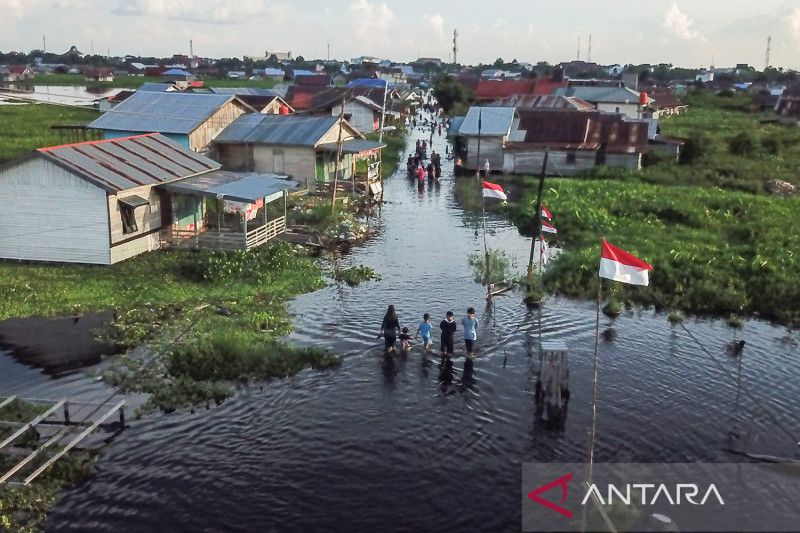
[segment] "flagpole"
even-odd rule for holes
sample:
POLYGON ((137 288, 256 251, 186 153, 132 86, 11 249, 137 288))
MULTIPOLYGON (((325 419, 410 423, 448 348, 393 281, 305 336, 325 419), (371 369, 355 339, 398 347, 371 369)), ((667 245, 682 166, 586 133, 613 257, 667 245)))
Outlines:
MULTIPOLYGON (((594 445, 596 429, 596 406, 598 375, 598 358, 600 331, 600 317, 602 297, 602 277, 598 277, 598 287, 596 307, 596 319, 595 342, 593 360, 593 372, 591 409, 592 415, 591 426, 589 434, 588 454, 587 484, 591 485, 593 478, 594 445)), ((586 506, 584 506, 582 512, 582 531, 586 531, 586 506)))
POLYGON ((527 288, 529 292, 533 284, 533 268, 535 252, 535 234, 541 234, 541 206, 544 183, 549 155, 549 148, 546 146, 537 194, 536 208, 534 216, 534 231, 532 238, 527 275, 527 288))
POLYGON ((487 240, 486 219, 485 202, 485 198, 483 195, 483 190, 481 187, 482 208, 483 230, 483 238, 485 257, 486 266, 486 270, 485 279, 487 287, 487 299, 491 299, 491 295, 490 272, 490 256, 488 251, 487 240))
POLYGON ((482 118, 482 111, 483 110, 479 109, 478 126, 478 137, 476 159, 476 177, 480 180, 480 154, 481 140, 482 118))

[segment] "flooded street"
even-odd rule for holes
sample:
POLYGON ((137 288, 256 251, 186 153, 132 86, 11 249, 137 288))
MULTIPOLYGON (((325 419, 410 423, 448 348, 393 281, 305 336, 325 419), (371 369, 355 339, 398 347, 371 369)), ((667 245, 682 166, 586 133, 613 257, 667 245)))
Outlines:
MULTIPOLYGON (((421 131, 409 136, 399 171, 385 182, 387 204, 382 208, 379 236, 340 260, 343 266, 363 264, 374 268, 383 279, 353 287, 337 285, 298 298, 293 304, 296 342, 327 347, 345 355, 341 368, 331 371, 305 371, 294 377, 248 388, 219 407, 137 419, 99 459, 96 478, 65 493, 48 522, 51 531, 280 531, 298 529, 355 531, 402 530, 512 531, 520 528, 520 464, 528 461, 577 462, 585 460, 589 425, 595 304, 551 297, 541 311, 526 309, 520 293, 511 292, 486 306, 484 287, 476 283, 467 256, 482 252, 481 216, 463 211, 454 200, 451 162, 443 162, 443 184, 418 190, 402 164, 421 131), (405 357, 384 358, 377 334, 388 303, 396 305, 402 324, 414 332, 425 311, 436 325, 450 309, 458 318, 457 353, 452 370, 440 368, 438 356, 425 365, 417 349, 405 357), (569 349, 570 399, 564 429, 549 429, 537 418, 535 392, 540 339, 564 341, 569 349), (465 371, 460 319, 470 305, 477 309, 480 322, 474 368, 465 371)), ((614 330, 601 340, 596 461, 603 462, 734 462, 742 459, 726 452, 729 431, 751 434, 748 452, 800 458, 792 442, 763 414, 752 423, 752 403, 743 395, 737 408, 737 386, 681 329, 672 330, 665 315, 638 309, 612 321, 603 317, 600 330, 614 330)), ((789 429, 800 430, 800 355, 796 344, 786 343, 786 330, 750 320, 739 334, 747 343, 741 369, 743 382, 789 429)), ((67 391, 90 397, 105 388, 77 373, 54 381, 4 355, 0 359, 0 395, 23 391, 50 398, 67 391)), ((733 334, 722 320, 687 320, 686 325, 734 376, 738 362, 724 351, 733 334)), ((502 217, 489 216, 489 247, 507 250, 524 272, 530 241, 502 217)), ((433 149, 444 154, 445 139, 435 135, 433 149)))
POLYGON ((37 102, 59 104, 85 106, 91 107, 96 99, 113 95, 123 89, 117 88, 112 88, 77 86, 62 86, 15 84, 0 84, 0 104, 4 103, 9 99, 14 100, 14 97, 23 98, 37 102))

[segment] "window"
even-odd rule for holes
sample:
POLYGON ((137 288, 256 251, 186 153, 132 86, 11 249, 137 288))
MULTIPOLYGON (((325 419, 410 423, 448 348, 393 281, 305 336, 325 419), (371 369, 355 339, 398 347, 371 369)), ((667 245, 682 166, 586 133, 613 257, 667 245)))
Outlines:
POLYGON ((134 208, 128 205, 120 204, 120 211, 122 220, 123 230, 123 234, 127 234, 137 232, 138 229, 135 217, 134 208))
POLYGON ((159 211, 159 202, 157 201, 150 203, 150 212, 151 214, 156 213, 159 211))
POLYGON ((576 162, 576 153, 574 152, 567 152, 566 157, 566 163, 569 164, 575 164, 576 162))

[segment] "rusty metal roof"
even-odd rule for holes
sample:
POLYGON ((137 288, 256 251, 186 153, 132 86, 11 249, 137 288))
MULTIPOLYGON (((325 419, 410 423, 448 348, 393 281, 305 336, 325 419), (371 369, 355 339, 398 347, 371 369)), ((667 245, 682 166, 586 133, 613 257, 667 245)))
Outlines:
POLYGON ((122 138, 78 143, 38 149, 37 154, 89 182, 111 193, 115 193, 145 185, 157 185, 196 175, 220 168, 220 164, 184 147, 157 133, 122 138))
POLYGON ((563 110, 586 111, 594 111, 595 107, 587 102, 575 97, 570 97, 550 95, 514 95, 499 100, 489 105, 491 106, 510 107, 516 107, 519 109, 540 109, 563 110))

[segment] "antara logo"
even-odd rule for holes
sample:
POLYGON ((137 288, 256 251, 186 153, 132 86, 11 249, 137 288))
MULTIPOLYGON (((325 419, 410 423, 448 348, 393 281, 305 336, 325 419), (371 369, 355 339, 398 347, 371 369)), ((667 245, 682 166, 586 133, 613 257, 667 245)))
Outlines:
MULTIPOLYGON (((672 505, 680 505, 686 503, 693 505, 705 505, 709 499, 713 499, 721 505, 725 505, 724 500, 716 487, 712 482, 703 493, 697 484, 678 484, 670 488, 666 484, 644 483, 625 484, 622 490, 614 484, 607 484, 605 493, 601 491, 596 484, 590 484, 580 504, 585 506, 592 496, 600 505, 612 505, 617 501, 626 505, 636 504, 645 505, 655 505, 659 503, 668 503, 672 505)), ((573 518, 573 513, 563 506, 568 496, 569 484, 573 477, 572 472, 541 486, 528 493, 528 498, 537 503, 568 518, 573 518), (561 498, 558 504, 543 498, 542 494, 557 487, 561 488, 561 498)))

